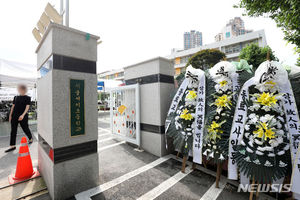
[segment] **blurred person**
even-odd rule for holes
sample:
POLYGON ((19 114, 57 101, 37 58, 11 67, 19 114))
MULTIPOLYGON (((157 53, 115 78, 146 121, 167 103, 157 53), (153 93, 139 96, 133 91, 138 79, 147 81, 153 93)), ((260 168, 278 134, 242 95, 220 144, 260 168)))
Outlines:
POLYGON ((31 101, 31 97, 30 97, 26 95, 27 91, 27 89, 26 85, 20 84, 17 88, 19 95, 14 97, 13 102, 13 103, 9 116, 9 121, 11 124, 10 144, 10 148, 5 151, 6 153, 12 151, 16 149, 16 140, 18 124, 20 123, 20 125, 29 140, 29 144, 33 143, 32 135, 28 125, 28 112, 30 107, 31 101))

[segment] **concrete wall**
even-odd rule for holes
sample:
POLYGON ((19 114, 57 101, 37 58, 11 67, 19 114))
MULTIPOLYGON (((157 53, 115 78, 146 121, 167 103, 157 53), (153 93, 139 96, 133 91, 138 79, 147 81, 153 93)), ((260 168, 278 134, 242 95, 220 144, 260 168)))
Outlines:
POLYGON ((164 125, 167 113, 172 99, 171 94, 174 89, 174 70, 172 64, 169 60, 160 57, 156 58, 132 65, 125 68, 125 80, 126 84, 132 84, 140 81, 140 108, 141 112, 140 116, 141 130, 141 148, 157 156, 162 156, 167 154, 164 131, 164 125))

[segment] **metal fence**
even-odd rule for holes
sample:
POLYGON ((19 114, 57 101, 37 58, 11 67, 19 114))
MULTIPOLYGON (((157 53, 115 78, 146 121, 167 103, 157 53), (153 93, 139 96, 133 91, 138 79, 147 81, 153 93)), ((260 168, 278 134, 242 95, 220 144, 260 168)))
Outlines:
POLYGON ((109 90, 110 94, 110 121, 112 134, 113 134, 122 139, 126 141, 140 146, 140 101, 139 84, 134 84, 136 85, 123 86, 115 88, 109 90))

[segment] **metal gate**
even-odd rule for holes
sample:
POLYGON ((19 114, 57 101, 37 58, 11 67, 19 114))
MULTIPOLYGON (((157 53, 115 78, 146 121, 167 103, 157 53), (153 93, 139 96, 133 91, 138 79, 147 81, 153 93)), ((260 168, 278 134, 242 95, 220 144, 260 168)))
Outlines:
POLYGON ((126 141, 140 146, 140 103, 139 84, 133 84, 135 85, 123 86, 111 89, 110 90, 110 122, 112 134, 113 134, 122 139, 126 141))

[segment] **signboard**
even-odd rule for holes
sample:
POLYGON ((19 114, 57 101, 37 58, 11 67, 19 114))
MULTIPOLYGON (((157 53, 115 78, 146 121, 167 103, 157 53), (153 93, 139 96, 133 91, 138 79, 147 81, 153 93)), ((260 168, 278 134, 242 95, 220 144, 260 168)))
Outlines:
POLYGON ((75 136, 84 135, 85 133, 85 112, 84 105, 85 107, 84 100, 84 80, 82 80, 70 79, 70 132, 71 136, 75 136))

